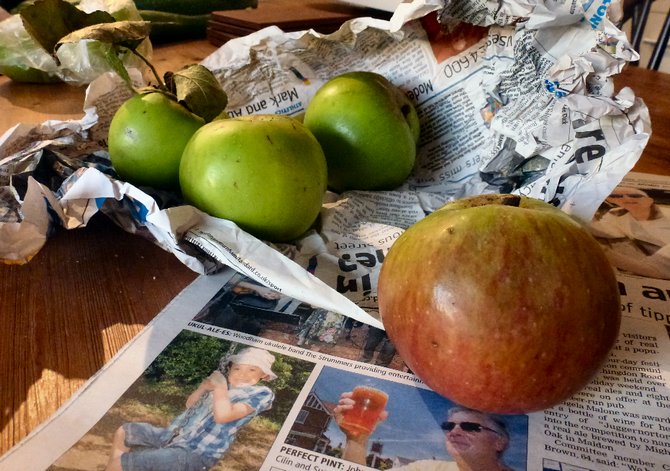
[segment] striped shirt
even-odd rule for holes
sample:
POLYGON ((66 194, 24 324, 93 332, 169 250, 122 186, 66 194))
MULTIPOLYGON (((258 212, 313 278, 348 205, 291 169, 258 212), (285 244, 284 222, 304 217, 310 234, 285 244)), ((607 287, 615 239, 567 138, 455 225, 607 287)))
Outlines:
POLYGON ((175 418, 168 429, 172 437, 166 446, 170 446, 186 448, 207 457, 217 460, 222 457, 234 440, 238 430, 258 414, 271 408, 274 398, 274 393, 267 386, 254 385, 234 388, 229 389, 229 398, 232 403, 245 403, 253 409, 251 413, 239 419, 225 423, 216 423, 212 412, 213 392, 208 391, 191 407, 175 418))

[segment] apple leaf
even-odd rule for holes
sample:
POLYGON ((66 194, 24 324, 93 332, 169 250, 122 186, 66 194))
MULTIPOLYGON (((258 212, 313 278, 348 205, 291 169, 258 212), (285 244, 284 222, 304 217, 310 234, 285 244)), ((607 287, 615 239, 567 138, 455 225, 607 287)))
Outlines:
POLYGON ((112 46, 106 53, 104 57, 107 63, 121 78, 132 90, 132 80, 122 60, 119 56, 118 48, 112 46))
POLYGON ((210 122, 221 115, 227 105, 227 96, 220 83, 210 70, 199 64, 191 64, 176 72, 169 72, 164 75, 166 88, 176 96, 178 101, 185 105, 191 112, 203 118, 206 122, 210 122))
POLYGON ((115 21, 100 24, 96 24, 81 28, 61 38, 55 46, 55 50, 63 44, 78 42, 82 40, 95 40, 106 43, 124 47, 131 50, 135 50, 140 43, 149 35, 150 29, 150 22, 144 21, 115 21))
POLYGON ((25 29, 36 42, 49 53, 53 55, 57 45, 62 38, 79 29, 95 24, 115 22, 114 16, 104 11, 95 11, 91 13, 86 13, 65 0, 37 0, 32 4, 22 9, 19 14, 25 29))

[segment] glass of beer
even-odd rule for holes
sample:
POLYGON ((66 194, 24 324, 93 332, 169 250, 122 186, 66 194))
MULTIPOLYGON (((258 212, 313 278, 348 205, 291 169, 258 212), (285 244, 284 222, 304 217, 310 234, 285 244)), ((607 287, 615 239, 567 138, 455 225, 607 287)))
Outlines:
POLYGON ((388 400, 388 395, 384 392, 375 388, 364 386, 358 386, 353 389, 351 399, 354 401, 353 408, 343 412, 340 427, 355 436, 362 434, 370 434, 374 428, 381 414, 384 410, 388 400))

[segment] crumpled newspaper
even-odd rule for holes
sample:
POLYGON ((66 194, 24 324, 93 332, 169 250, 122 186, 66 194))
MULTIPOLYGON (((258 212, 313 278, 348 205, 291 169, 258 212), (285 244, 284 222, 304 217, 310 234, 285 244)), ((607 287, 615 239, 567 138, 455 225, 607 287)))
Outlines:
POLYGON ((0 258, 26 261, 43 245, 50 223, 77 228, 101 210, 127 230, 150 238, 199 273, 211 273, 226 264, 270 287, 308 303, 381 327, 376 310, 376 283, 385 254, 404 229, 451 199, 477 193, 513 192, 543 199, 586 221, 639 158, 651 132, 648 109, 629 87, 615 92, 611 78, 637 56, 624 35, 605 15, 610 1, 563 1, 416 0, 400 4, 390 21, 368 18, 354 18, 330 36, 308 31, 285 33, 274 26, 229 42, 203 61, 219 78, 229 96, 228 113, 232 116, 264 112, 299 116, 317 89, 331 77, 349 70, 371 70, 381 73, 406 92, 416 105, 422 130, 415 169, 405 183, 394 191, 327 193, 318 226, 293 244, 270 244, 247 234, 230 221, 214 218, 180 202, 178 196, 135 187, 114 177, 104 146, 109 120, 128 92, 112 74, 102 75, 88 87, 85 116, 80 122, 52 123, 28 129, 19 125, 0 141, 0 182, 4 213, 0 213, 0 258))

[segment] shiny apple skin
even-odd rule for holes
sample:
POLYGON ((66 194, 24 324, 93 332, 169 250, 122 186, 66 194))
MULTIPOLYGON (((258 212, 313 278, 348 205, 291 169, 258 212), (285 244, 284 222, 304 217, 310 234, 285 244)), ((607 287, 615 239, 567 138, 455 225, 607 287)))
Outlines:
POLYGON ((201 210, 215 217, 231 220, 254 236, 272 242, 288 242, 300 237, 311 227, 318 217, 327 183, 327 166, 324 154, 316 138, 297 120, 288 116, 257 114, 211 121, 198 130, 188 142, 182 155, 179 170, 179 180, 184 199, 201 210))
POLYGON ((475 198, 450 203, 409 228, 392 246, 381 270, 378 286, 380 315, 390 338, 408 367, 433 390, 464 406, 495 413, 526 413, 550 407, 568 398, 585 386, 601 368, 617 338, 621 319, 619 293, 614 271, 597 242, 582 225, 560 210, 539 200, 522 197, 514 207, 502 202, 507 195, 491 195, 483 203, 475 198))
POLYGON ((306 109, 303 123, 315 136, 323 148, 328 164, 328 183, 330 188, 337 192, 352 190, 391 190, 402 184, 411 172, 415 162, 420 130, 419 118, 412 102, 390 81, 378 73, 365 71, 352 71, 332 78, 318 90, 306 109))

